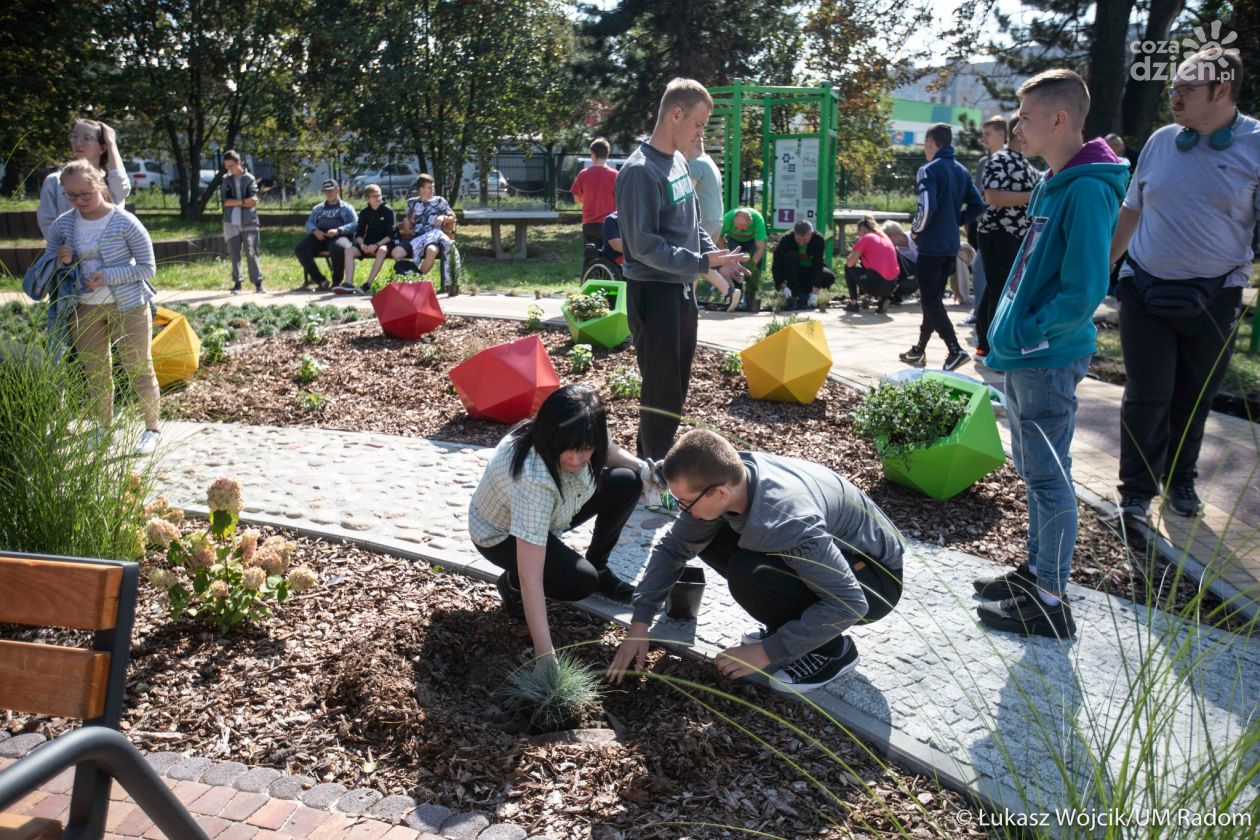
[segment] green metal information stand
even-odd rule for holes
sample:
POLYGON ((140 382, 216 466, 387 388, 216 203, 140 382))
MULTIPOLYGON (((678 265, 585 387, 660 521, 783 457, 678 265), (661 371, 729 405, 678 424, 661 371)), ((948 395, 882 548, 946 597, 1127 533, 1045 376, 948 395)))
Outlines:
POLYGON ((762 108, 762 159, 765 163, 759 209, 769 230, 787 232, 799 220, 810 221, 825 239, 825 259, 832 264, 837 138, 836 128, 838 95, 828 83, 818 87, 765 86, 739 83, 710 89, 714 102, 713 120, 721 120, 723 140, 724 205, 729 209, 741 205, 741 146, 744 108, 762 108), (789 108, 797 119, 816 130, 776 135, 772 129, 774 108, 789 108))

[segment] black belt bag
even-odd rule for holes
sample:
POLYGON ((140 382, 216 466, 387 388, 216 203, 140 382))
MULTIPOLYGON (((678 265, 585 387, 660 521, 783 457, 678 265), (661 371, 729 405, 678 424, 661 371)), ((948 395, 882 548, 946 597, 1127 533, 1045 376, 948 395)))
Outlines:
POLYGON ((1150 274, 1130 259, 1129 264, 1133 270, 1132 282, 1142 301, 1147 314, 1169 318, 1190 318, 1198 316, 1207 310, 1211 303, 1224 287, 1228 274, 1210 278, 1195 278, 1180 280, 1165 280, 1150 274))

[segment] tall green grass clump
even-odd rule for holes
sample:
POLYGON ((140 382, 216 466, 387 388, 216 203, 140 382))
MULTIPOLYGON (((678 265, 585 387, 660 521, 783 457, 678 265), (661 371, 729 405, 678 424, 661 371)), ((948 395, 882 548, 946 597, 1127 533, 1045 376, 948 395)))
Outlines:
POLYGON ((151 468, 132 455, 132 446, 139 433, 139 424, 129 419, 116 419, 109 427, 101 429, 86 421, 92 401, 76 364, 54 359, 41 340, 0 340, 0 500, 0 549, 134 561, 142 554, 144 544, 143 507, 149 486, 151 468))
POLYGON ((507 707, 513 711, 527 716, 531 727, 544 732, 555 731, 564 727, 583 714, 597 709, 600 697, 600 677, 594 669, 558 652, 554 660, 541 659, 526 664, 512 673, 500 693, 507 707))

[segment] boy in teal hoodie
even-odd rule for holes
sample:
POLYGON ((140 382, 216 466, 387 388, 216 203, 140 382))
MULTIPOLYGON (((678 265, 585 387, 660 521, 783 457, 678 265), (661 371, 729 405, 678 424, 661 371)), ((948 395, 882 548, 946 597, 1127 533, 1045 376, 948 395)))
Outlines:
POLYGON ((1074 430, 1077 385, 1084 376, 1096 346, 1093 315, 1108 289, 1110 240, 1127 186, 1128 171, 1101 138, 1084 143, 1082 131, 1090 100, 1084 80, 1072 70, 1045 71, 1024 83, 1017 93, 1021 101, 1018 126, 1028 156, 1042 156, 1051 169, 1032 195, 1027 213, 1032 222, 1006 284, 989 331, 990 349, 985 364, 1004 373, 1013 462, 1026 484, 1029 522, 1027 560, 1011 573, 974 581, 977 594, 989 601, 978 608, 980 623, 999 630, 1064 639, 1075 634, 1075 625, 1065 595, 1077 533, 1077 509, 1070 469, 1070 446, 1074 430))

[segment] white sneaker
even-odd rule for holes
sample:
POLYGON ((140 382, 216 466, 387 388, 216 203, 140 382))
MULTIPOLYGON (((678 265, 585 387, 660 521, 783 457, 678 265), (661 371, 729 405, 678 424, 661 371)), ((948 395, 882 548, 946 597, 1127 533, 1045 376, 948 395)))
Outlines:
POLYGON ((789 288, 785 286, 781 291, 781 295, 783 299, 785 305, 790 304, 793 296, 789 288))
POLYGON ((142 434, 139 439, 135 449, 135 454, 140 455, 149 455, 154 453, 159 442, 160 436, 160 432, 146 429, 142 434))
POLYGON ((726 312, 734 312, 739 305, 742 299, 742 290, 737 287, 731 290, 729 297, 729 302, 726 308, 726 312))
POLYGON ((812 308, 816 307, 817 303, 817 294, 812 292, 811 292, 807 299, 807 304, 808 308, 812 308))

